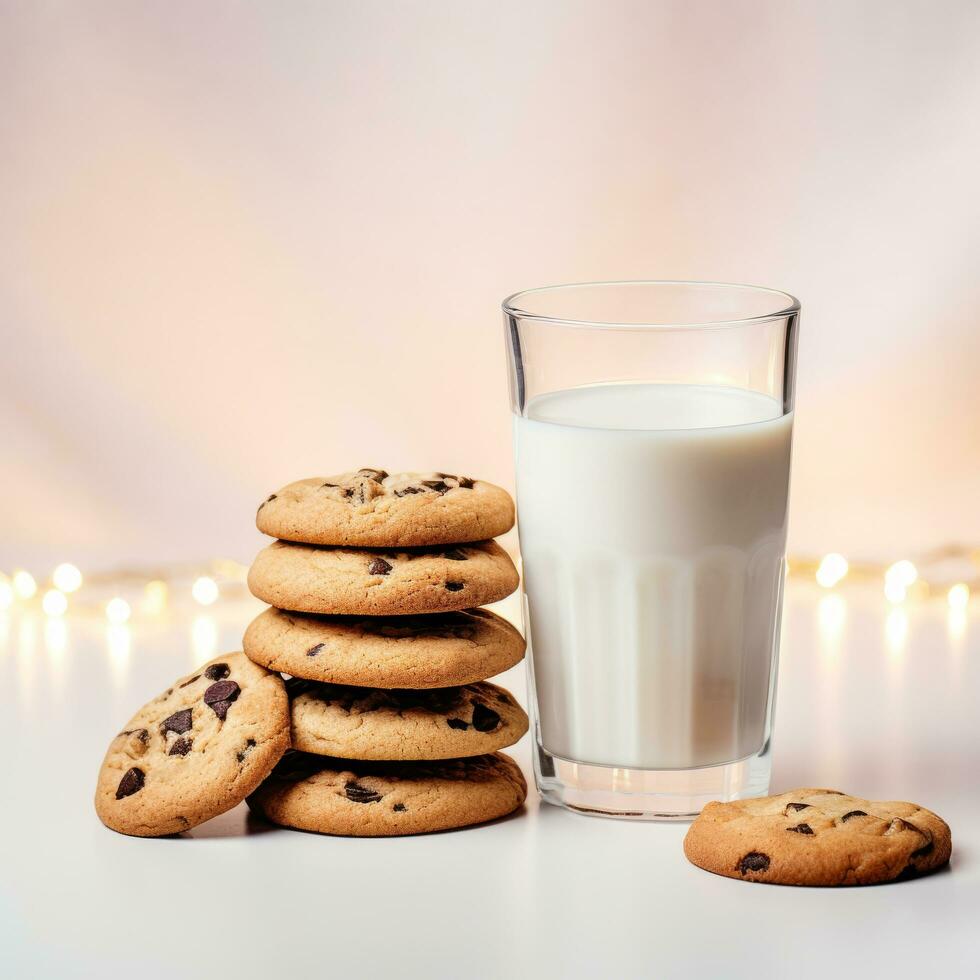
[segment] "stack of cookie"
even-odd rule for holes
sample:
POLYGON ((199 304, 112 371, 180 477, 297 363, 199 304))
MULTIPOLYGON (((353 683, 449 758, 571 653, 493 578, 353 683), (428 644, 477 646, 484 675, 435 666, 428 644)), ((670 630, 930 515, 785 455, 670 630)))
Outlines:
POLYGON ((293 749, 248 801, 253 810, 282 825, 335 834, 377 836, 446 829, 494 819, 519 807, 527 794, 524 779, 513 760, 496 750, 516 742, 528 729, 527 715, 507 691, 485 681, 523 658, 525 641, 509 622, 478 606, 505 598, 518 586, 518 574, 509 556, 492 538, 513 527, 514 511, 510 495, 492 484, 442 473, 390 475, 374 468, 293 483, 269 496, 257 513, 257 528, 278 539, 258 554, 247 579, 252 593, 272 606, 250 624, 244 638, 244 652, 255 664, 288 674, 293 749))

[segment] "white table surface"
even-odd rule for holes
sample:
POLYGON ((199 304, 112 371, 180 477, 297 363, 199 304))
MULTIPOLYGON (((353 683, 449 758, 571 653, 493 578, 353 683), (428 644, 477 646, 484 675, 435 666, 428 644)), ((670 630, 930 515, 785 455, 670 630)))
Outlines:
MULTIPOLYGON (((533 793, 524 813, 477 829, 400 839, 342 839, 273 828, 251 818, 243 805, 177 839, 130 839, 102 828, 91 805, 95 778, 106 743, 139 705, 211 655, 233 648, 256 606, 244 599, 117 628, 77 615, 51 625, 39 612, 0 612, 0 740, 4 772, 0 822, 0 976, 190 978, 295 976, 415 978, 566 977, 894 977, 930 973, 977 975, 980 919, 980 599, 958 620, 938 601, 889 613, 882 598, 854 586, 829 599, 805 583, 791 583, 786 611, 775 741, 774 791, 819 784, 879 799, 910 799, 937 810, 954 828, 952 868, 925 879, 880 887, 831 890, 767 887, 716 877, 688 865, 680 847, 687 825, 623 822, 578 815, 538 803, 533 793)), ((522 667, 501 678, 523 700, 522 667)), ((514 751, 531 782, 528 737, 514 751)))

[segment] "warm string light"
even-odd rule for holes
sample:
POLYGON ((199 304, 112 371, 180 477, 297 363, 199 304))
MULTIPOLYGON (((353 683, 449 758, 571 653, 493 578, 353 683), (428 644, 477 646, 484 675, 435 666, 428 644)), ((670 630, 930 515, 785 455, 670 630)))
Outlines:
POLYGON ((966 609, 973 591, 980 591, 980 574, 971 582, 944 579, 938 574, 928 577, 923 575, 921 569, 954 560, 961 564, 969 564, 980 573, 980 551, 961 547, 950 547, 928 556, 918 564, 908 559, 902 559, 889 565, 849 562, 841 553, 831 552, 818 561, 798 557, 787 560, 787 574, 799 577, 811 577, 822 587, 829 590, 834 589, 846 578, 878 582, 888 602, 895 606, 902 605, 910 596, 923 597, 944 595, 951 609, 966 609))
POLYGON ((42 609, 46 615, 56 617, 62 616, 67 611, 68 605, 68 601, 66 595, 61 591, 57 589, 50 589, 45 592, 42 601, 42 609))
POLYGON ((206 606, 213 604, 217 599, 219 595, 219 589, 217 583, 211 578, 207 576, 197 577, 191 589, 193 598, 200 604, 206 606))
POLYGON ((19 569, 13 572, 11 582, 14 595, 19 599, 24 600, 32 598, 35 594, 37 590, 37 585, 33 576, 27 570, 19 569))
POLYGON ((849 568, 849 563, 840 553, 830 553, 821 560, 815 575, 818 584, 825 588, 831 588, 837 584, 847 575, 849 568))
POLYGON ((128 621, 131 615, 131 608, 128 602, 119 596, 113 598, 106 604, 105 611, 105 615, 109 622, 115 625, 120 625, 128 621))
POLYGON ((227 559, 215 559, 205 565, 197 564, 176 565, 154 571, 126 570, 110 573, 83 574, 76 564, 68 562, 58 564, 47 579, 39 581, 26 569, 17 569, 8 576, 0 572, 0 613, 19 605, 27 607, 37 605, 50 618, 60 617, 70 610, 74 614, 97 614, 113 624, 127 623, 134 615, 153 617, 161 616, 175 599, 185 597, 200 606, 211 606, 221 598, 247 595, 246 581, 248 568, 242 563, 227 559), (132 590, 138 590, 138 596, 132 596, 132 590))
POLYGON ((966 608, 970 598, 970 587, 965 583, 956 583, 948 589, 947 597, 947 601, 950 608, 954 610, 962 610, 966 608))
POLYGON ((52 573, 52 582, 56 589, 67 594, 77 591, 83 583, 83 575, 75 565, 66 562, 58 565, 52 573))

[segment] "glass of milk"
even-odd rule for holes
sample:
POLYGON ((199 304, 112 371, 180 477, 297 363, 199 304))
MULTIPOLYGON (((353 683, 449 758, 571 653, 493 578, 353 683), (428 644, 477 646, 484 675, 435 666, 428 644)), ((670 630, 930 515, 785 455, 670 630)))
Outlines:
POLYGON ((710 800, 727 800, 767 794, 784 573, 799 302, 782 291, 738 285, 677 282, 615 282, 548 287, 514 294, 503 303, 509 359, 524 603, 537 787, 546 801, 587 813, 650 819, 689 818, 710 800))

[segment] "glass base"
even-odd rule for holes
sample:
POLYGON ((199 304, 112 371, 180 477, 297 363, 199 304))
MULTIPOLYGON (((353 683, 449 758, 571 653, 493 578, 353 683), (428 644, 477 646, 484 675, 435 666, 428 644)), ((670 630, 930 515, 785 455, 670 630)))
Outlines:
POLYGON ((544 801, 583 814, 637 820, 692 820, 708 802, 733 800, 768 795, 772 762, 768 742, 758 754, 732 763, 697 769, 673 770, 651 770, 610 767, 568 761, 550 754, 538 743, 534 756, 535 782, 544 801))

